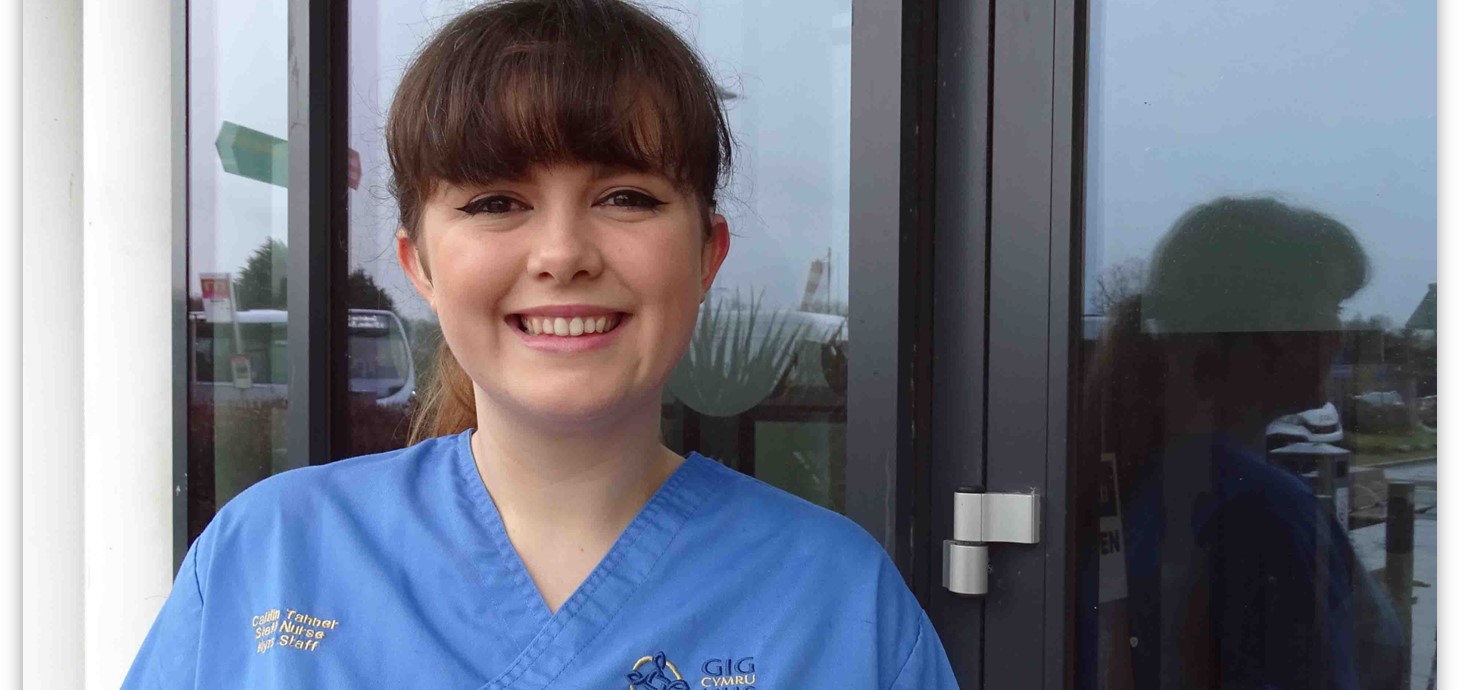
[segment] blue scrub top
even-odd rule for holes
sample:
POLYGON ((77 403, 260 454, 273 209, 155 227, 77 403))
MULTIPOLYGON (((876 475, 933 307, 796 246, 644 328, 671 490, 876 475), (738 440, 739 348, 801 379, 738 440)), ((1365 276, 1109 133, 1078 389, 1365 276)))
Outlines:
POLYGON ((863 529, 842 517, 693 453, 659 489, 557 614, 550 613, 512 546, 473 461, 469 431, 397 451, 281 473, 253 486, 225 506, 189 550, 172 590, 123 684, 123 688, 410 688, 502 690, 553 688, 660 690, 955 689, 956 683, 935 630, 881 547, 863 529))

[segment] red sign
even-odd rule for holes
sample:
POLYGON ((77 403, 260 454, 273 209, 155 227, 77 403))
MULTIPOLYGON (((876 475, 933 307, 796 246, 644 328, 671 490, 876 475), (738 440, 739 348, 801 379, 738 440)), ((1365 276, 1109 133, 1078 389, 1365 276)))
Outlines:
POLYGON ((201 287, 204 300, 221 299, 230 299, 230 280, 227 274, 220 275, 208 275, 200 276, 201 287))
POLYGON ((349 149, 348 154, 348 169, 347 176, 349 189, 358 189, 361 180, 362 170, 360 156, 358 152, 353 149, 349 149))

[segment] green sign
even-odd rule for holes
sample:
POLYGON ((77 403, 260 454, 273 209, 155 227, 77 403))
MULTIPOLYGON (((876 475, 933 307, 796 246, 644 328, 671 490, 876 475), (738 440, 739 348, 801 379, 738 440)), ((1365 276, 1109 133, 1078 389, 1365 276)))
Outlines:
POLYGON ((227 172, 263 182, 288 188, 288 141, 228 121, 224 121, 215 143, 224 169, 227 172))

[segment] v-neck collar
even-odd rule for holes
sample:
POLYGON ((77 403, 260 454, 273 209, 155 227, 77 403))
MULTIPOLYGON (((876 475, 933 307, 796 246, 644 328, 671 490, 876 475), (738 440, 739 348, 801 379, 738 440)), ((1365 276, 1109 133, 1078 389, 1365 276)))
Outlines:
POLYGON ((507 535, 503 521, 480 476, 469 441, 474 430, 466 430, 457 439, 456 465, 466 494, 498 555, 496 572, 505 582, 510 601, 494 602, 508 637, 523 649, 500 674, 477 690, 527 690, 547 687, 585 646, 598 636, 655 568, 660 556, 697 507, 703 504, 714 476, 714 461, 692 452, 661 485, 587 577, 553 615, 548 608, 507 535))

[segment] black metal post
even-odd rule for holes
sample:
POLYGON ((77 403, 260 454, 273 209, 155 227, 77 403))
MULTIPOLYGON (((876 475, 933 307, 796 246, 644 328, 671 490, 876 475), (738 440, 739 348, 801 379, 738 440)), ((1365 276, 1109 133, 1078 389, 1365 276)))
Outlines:
MULTIPOLYGON (((1330 526, 1334 519, 1335 507, 1334 495, 1330 493, 1317 495, 1316 510, 1318 514, 1314 529, 1315 551, 1313 630, 1314 659, 1319 660, 1311 669, 1314 674, 1313 687, 1330 687, 1328 660, 1333 651, 1330 642, 1335 631, 1330 629, 1331 622, 1328 612, 1329 591, 1333 584, 1329 566, 1333 547, 1330 526)), ((1326 474, 1329 490, 1332 491, 1332 472, 1319 469, 1320 485, 1326 474)), ((1320 468, 1328 464, 1320 462, 1320 468)))
POLYGON ((1385 538, 1386 550, 1385 583, 1391 595, 1402 632, 1401 668, 1401 680, 1398 687, 1406 689, 1410 687, 1412 632, 1412 600, 1414 557, 1414 493, 1415 485, 1411 482, 1391 481, 1388 485, 1388 499, 1385 538))

